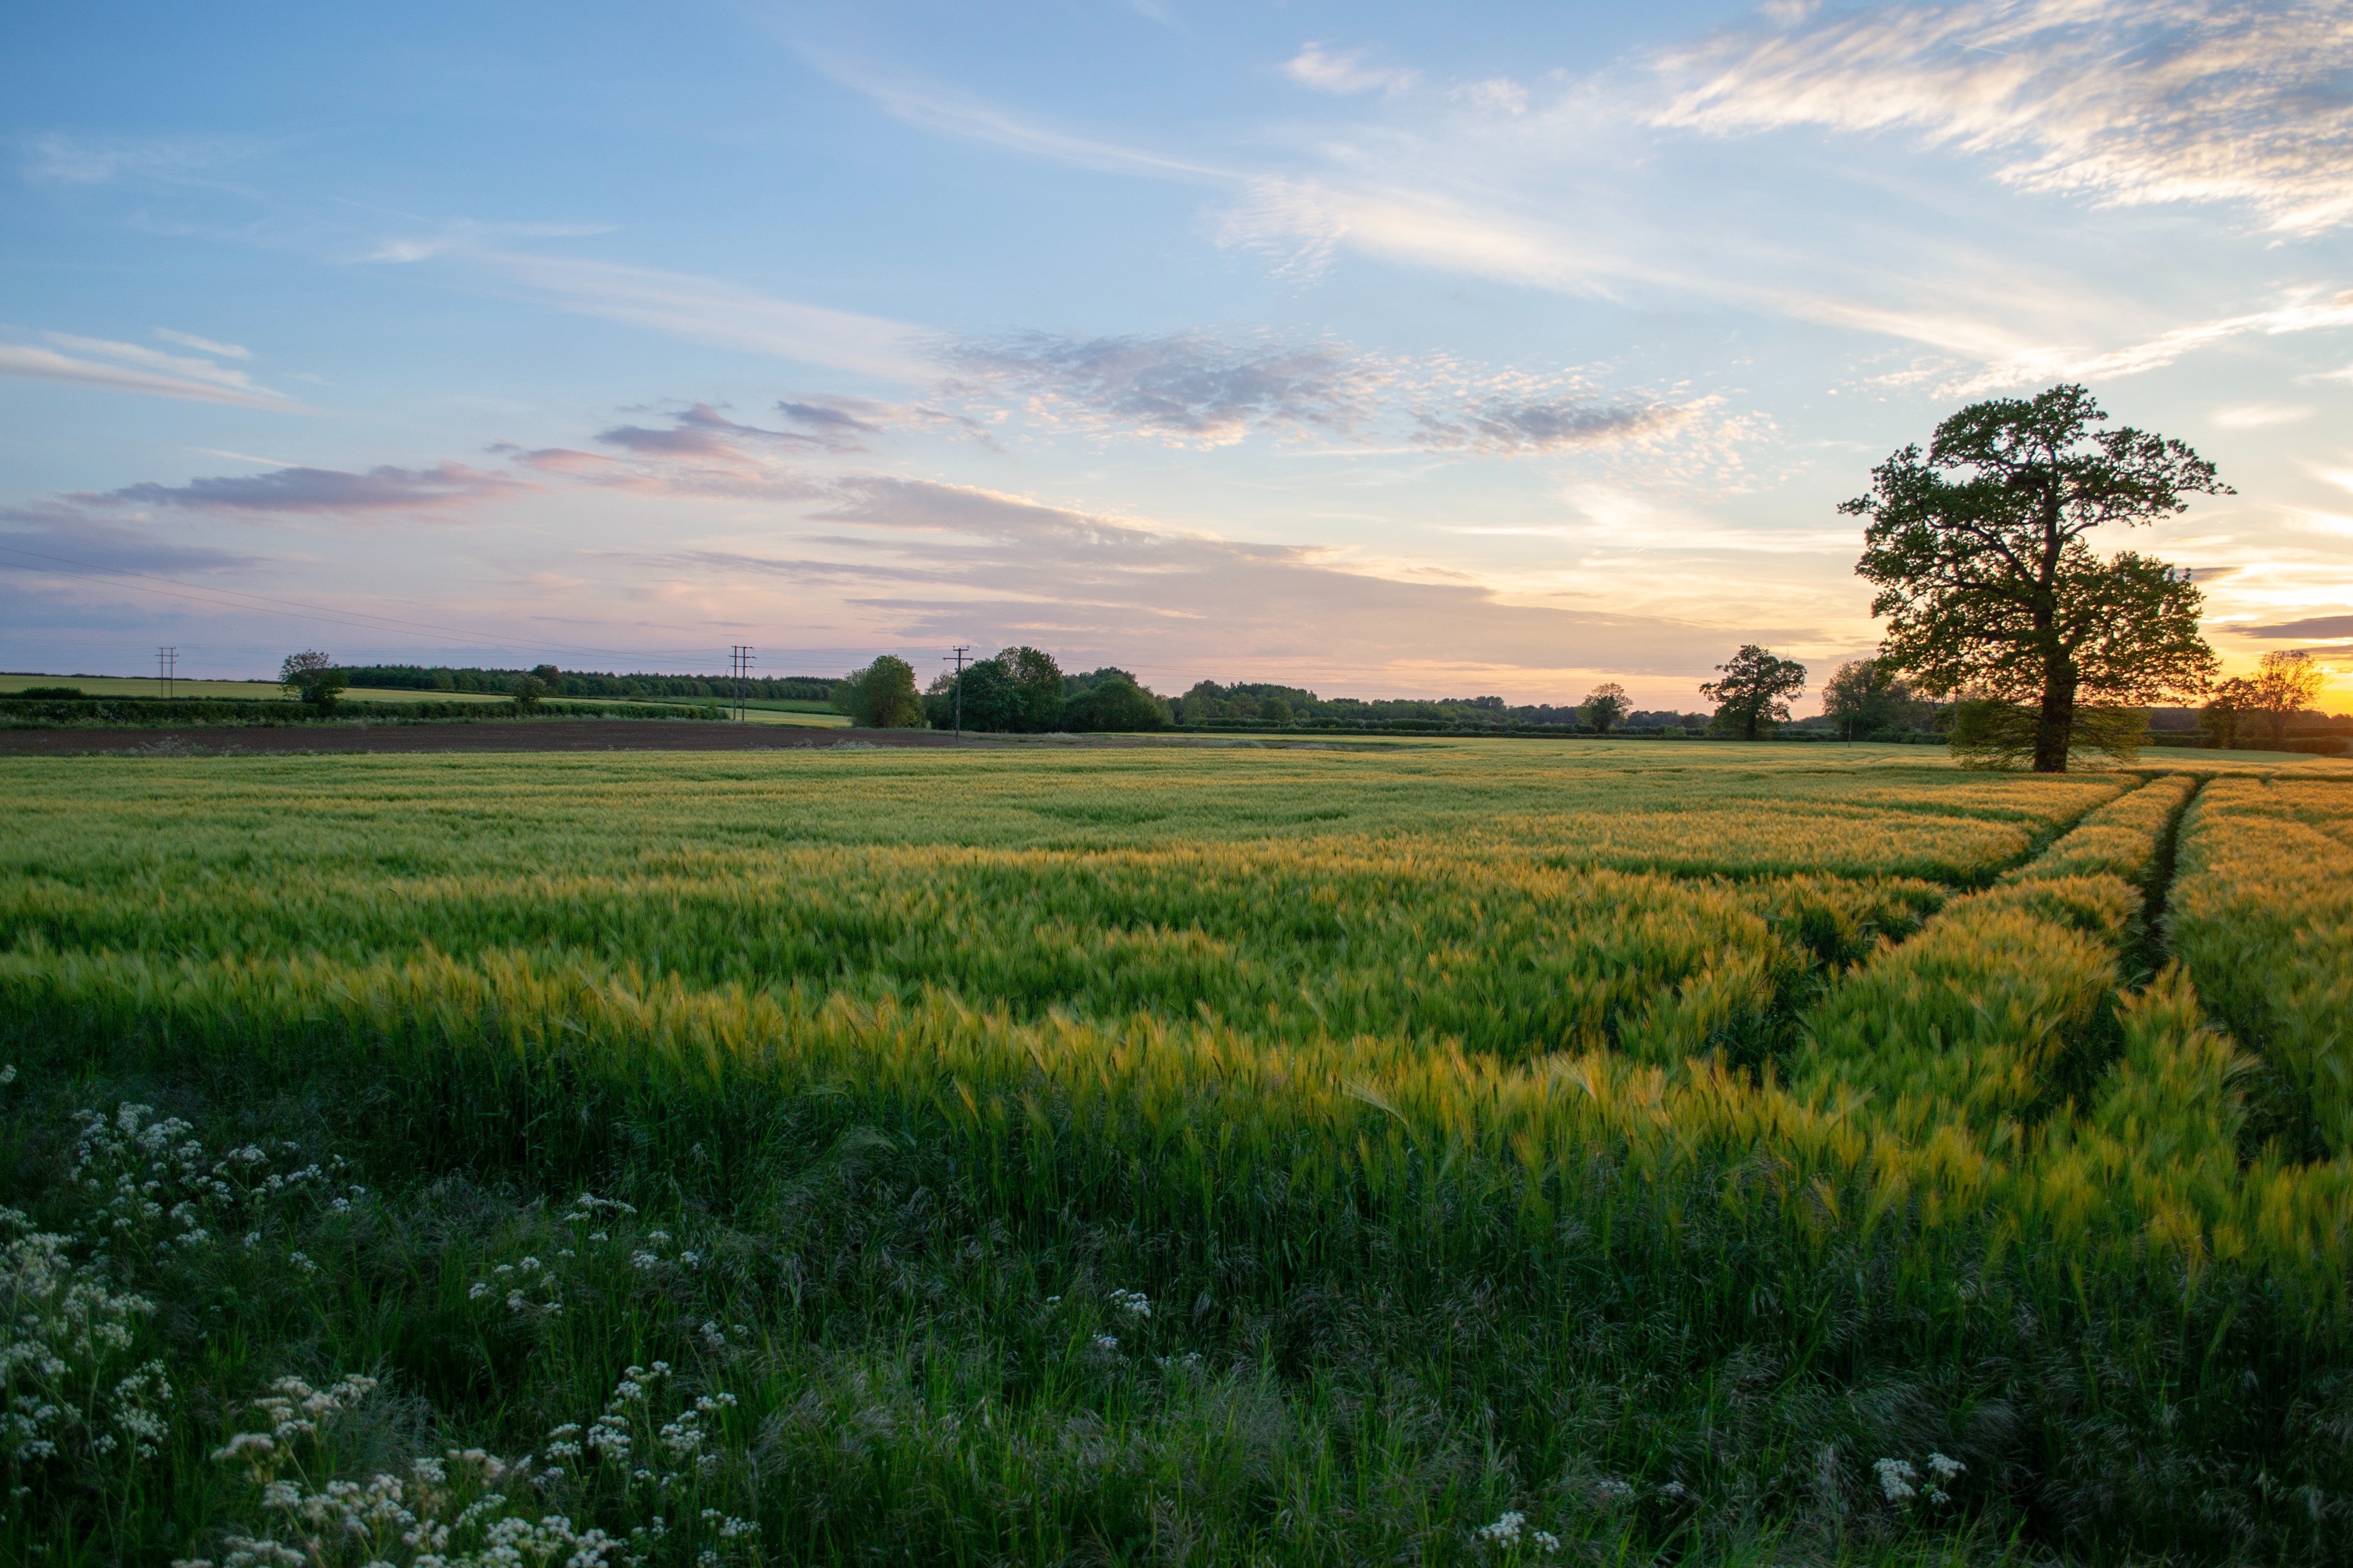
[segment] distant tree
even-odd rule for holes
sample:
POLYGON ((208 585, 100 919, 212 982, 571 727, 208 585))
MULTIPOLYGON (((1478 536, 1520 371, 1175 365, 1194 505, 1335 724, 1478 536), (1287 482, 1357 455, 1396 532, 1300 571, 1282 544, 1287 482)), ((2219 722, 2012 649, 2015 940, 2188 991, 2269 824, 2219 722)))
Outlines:
POLYGON ((564 690, 564 676, 559 668, 551 663, 543 663, 537 666, 530 672, 532 677, 539 680, 547 694, 555 694, 564 690))
POLYGON ((1275 696, 1268 699, 1260 708, 1260 717, 1271 723, 1278 725, 1290 725, 1293 720, 1293 711, 1289 701, 1284 697, 1275 696))
POLYGON ((1581 714, 1585 722, 1592 727, 1597 733, 1606 734, 1614 725, 1623 721, 1630 707, 1624 687, 1617 682, 1604 682, 1594 688, 1586 697, 1581 706, 1581 714))
POLYGON ((849 715, 860 727, 883 729, 918 726, 924 721, 924 707, 917 696, 913 670, 907 661, 884 654, 869 666, 852 672, 836 686, 831 700, 836 710, 849 715))
MULTIPOLYGON (((2211 465, 2180 442, 2131 429, 2093 430, 2106 416, 2082 385, 2058 385, 2031 399, 1996 399, 1969 405, 1938 425, 1926 453, 1907 446, 1873 471, 1873 490, 1839 510, 1869 520, 1858 574, 1879 586, 1873 614, 1889 618, 1881 658, 1939 698, 1964 692, 2037 710, 2031 764, 2037 772, 2065 772, 2070 751, 2090 738, 2075 735, 2078 702, 2116 707, 2203 689, 2217 662, 2197 630, 2202 597, 2185 574, 2127 551, 2104 562, 2082 538, 2100 523, 2141 524, 2187 510, 2187 493, 2230 493, 2211 465)), ((2113 735, 2116 727, 2102 720, 2093 729, 2113 735)))
POLYGON ((1787 699, 1803 693, 1808 673, 1803 664, 1780 658, 1757 645, 1744 645, 1727 663, 1717 667, 1724 679, 1699 686, 1700 694, 1717 704, 1715 721, 1719 729, 1737 732, 1744 740, 1756 741, 1764 727, 1790 717, 1787 699))
MULTIPOLYGON (((976 660, 965 668, 961 679, 962 722, 964 730, 985 732, 1014 732, 1042 728, 1032 721, 1039 703, 1035 689, 1025 688, 1011 671, 1007 653, 976 660)), ((923 706, 926 720, 935 729, 948 729, 954 725, 957 683, 955 678, 945 676, 934 681, 923 706)), ((1054 706, 1060 710, 1059 692, 1054 706)))
POLYGON ((536 674, 526 674, 516 679, 512 694, 519 709, 524 711, 535 710, 549 689, 547 684, 536 674))
POLYGON ((1905 723, 1915 703, 1909 688, 1883 659, 1869 658, 1843 663, 1823 687, 1824 712, 1846 741, 1856 741, 1905 723))
POLYGON ((2295 714, 2306 709, 2316 700, 2326 682, 2325 670, 2302 650, 2263 654, 2253 684, 2253 701, 2249 706, 2259 711, 2269 731, 2273 750, 2284 749, 2286 726, 2295 714))
POLYGON ((2261 708, 2261 695, 2254 681, 2242 677, 2229 677, 2216 684, 2200 714, 2200 727, 2211 749, 2234 749, 2238 744, 2241 730, 2253 712, 2261 708))
POLYGON ((1166 704, 1122 673, 1092 684, 1064 700, 1061 721, 1063 727, 1073 731, 1132 731, 1159 729, 1169 721, 1166 704))
POLYGON ((1020 694, 1020 720, 1009 728, 1033 732, 1048 731, 1059 728, 1064 681, 1060 667, 1050 653, 1025 645, 1001 650, 995 658, 1020 694))
POLYGON ((287 695, 324 710, 332 709, 340 694, 348 687, 348 672, 336 666, 331 656, 320 650, 307 650, 288 656, 281 664, 280 683, 287 695))

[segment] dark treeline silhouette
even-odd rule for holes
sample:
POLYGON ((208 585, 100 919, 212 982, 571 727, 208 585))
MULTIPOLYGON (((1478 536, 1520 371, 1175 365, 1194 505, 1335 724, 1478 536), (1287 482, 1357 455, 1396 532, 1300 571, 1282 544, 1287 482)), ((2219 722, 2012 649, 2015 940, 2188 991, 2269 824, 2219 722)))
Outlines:
POLYGON ((743 693, 756 700, 826 702, 831 698, 836 682, 832 678, 807 676, 755 677, 744 683, 725 675, 618 674, 563 670, 549 663, 527 669, 412 666, 338 666, 350 687, 515 696, 527 689, 522 683, 531 679, 540 682, 540 695, 560 698, 661 698, 721 699, 743 693))

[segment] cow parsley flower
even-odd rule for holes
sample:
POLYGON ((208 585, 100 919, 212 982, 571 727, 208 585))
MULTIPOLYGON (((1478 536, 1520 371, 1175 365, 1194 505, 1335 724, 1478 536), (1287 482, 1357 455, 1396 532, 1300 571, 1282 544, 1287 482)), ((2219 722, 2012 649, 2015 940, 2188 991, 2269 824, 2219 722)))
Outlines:
POLYGON ((1507 1510, 1493 1522, 1480 1528, 1476 1533, 1481 1540, 1507 1548, 1517 1545, 1525 1525, 1525 1514, 1516 1510, 1507 1510))

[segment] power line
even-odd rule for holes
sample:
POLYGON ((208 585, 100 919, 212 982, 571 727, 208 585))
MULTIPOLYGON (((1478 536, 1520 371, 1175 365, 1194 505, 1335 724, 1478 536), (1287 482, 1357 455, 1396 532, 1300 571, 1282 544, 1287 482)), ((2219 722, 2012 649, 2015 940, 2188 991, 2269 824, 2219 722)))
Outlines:
POLYGON ((735 684, 734 717, 741 721, 748 721, 748 683, 754 658, 754 649, 749 645, 735 645, 731 647, 731 675, 735 684))
POLYGON ((955 664, 954 689, 955 729, 956 742, 961 742, 961 679, 972 645, 955 645, 951 657, 955 664))
POLYGON ((175 695, 175 673, 177 650, 175 647, 158 647, 158 676, 164 698, 168 700, 175 695))

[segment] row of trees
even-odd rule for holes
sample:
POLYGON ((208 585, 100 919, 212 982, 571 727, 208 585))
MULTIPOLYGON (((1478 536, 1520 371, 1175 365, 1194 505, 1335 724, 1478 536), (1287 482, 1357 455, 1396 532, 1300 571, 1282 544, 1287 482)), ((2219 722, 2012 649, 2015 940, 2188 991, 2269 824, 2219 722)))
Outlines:
POLYGON ((863 727, 960 729, 987 732, 1127 731, 1158 729, 1172 721, 1168 701, 1146 690, 1132 673, 1109 666, 1083 675, 1065 675, 1050 653, 1022 645, 970 663, 960 673, 944 672, 919 696, 914 670, 905 660, 885 655, 835 684, 834 706, 863 727))
POLYGON ((405 665, 340 667, 348 686, 417 691, 425 697, 438 691, 515 696, 523 694, 526 682, 536 682, 536 694, 551 698, 692 699, 717 700, 740 695, 765 700, 827 701, 836 682, 829 679, 806 676, 754 677, 740 680, 733 677, 565 670, 549 662, 527 669, 405 665))

